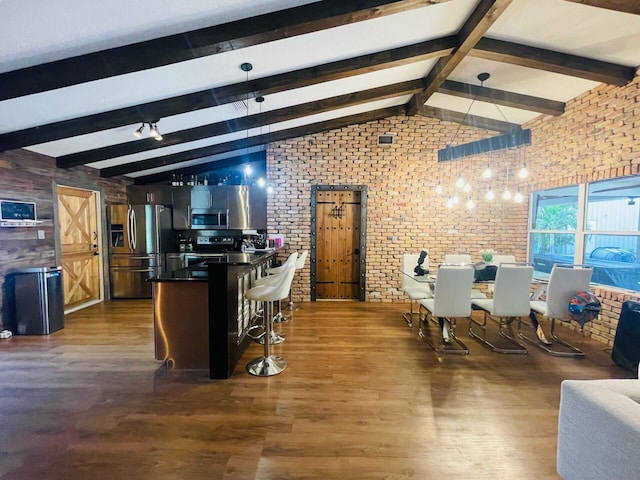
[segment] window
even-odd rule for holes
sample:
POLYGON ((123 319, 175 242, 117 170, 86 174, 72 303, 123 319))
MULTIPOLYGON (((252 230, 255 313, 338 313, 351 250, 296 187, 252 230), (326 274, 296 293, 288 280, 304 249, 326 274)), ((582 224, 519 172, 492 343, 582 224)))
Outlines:
POLYGON ((571 186, 562 188, 535 192, 533 196, 530 235, 531 255, 535 270, 542 277, 549 274, 555 263, 574 263, 578 210, 578 186, 571 186))
POLYGON ((543 277, 549 274, 555 263, 593 264, 594 270, 591 282, 640 292, 640 176, 628 176, 604 181, 534 192, 532 199, 531 219, 529 231, 530 241, 530 259, 533 263, 537 277, 543 277))

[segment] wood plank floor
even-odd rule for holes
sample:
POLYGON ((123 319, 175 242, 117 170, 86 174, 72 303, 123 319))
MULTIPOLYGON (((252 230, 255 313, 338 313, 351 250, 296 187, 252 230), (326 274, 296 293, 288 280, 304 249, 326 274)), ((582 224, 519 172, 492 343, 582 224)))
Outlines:
POLYGON ((287 341, 274 348, 290 365, 281 375, 260 379, 247 374, 243 366, 261 352, 261 345, 250 346, 231 380, 212 381, 204 371, 170 372, 153 360, 152 319, 150 301, 113 301, 67 315, 65 329, 44 337, 14 337, 0 342, 0 476, 1 480, 226 479, 544 479, 558 478, 554 470, 560 381, 567 378, 627 378, 633 376, 612 363, 604 346, 573 336, 589 353, 584 360, 551 357, 532 347, 528 356, 494 354, 467 337, 464 322, 457 329, 472 351, 469 355, 438 358, 400 318, 404 305, 350 302, 304 303, 291 322, 276 326, 287 334, 287 341))

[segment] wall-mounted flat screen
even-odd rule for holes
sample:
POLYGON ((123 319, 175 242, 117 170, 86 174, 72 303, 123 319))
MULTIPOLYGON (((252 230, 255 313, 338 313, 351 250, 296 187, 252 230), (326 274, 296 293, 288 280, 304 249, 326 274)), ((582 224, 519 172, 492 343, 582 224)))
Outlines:
POLYGON ((36 205, 32 202, 22 202, 16 201, 0 200, 0 220, 5 221, 36 221, 36 205))

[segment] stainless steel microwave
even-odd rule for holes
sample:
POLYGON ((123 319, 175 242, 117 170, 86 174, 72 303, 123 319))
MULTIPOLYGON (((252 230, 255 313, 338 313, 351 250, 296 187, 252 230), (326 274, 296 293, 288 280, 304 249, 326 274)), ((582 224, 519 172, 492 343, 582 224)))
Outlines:
POLYGON ((229 209, 204 208, 193 208, 190 217, 191 223, 191 229, 198 230, 228 229, 229 225, 229 209))

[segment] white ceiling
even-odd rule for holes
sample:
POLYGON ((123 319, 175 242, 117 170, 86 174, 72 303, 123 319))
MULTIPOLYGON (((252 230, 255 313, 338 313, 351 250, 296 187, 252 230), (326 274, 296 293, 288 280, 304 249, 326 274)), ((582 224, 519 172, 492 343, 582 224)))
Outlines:
MULTIPOLYGON (((0 101, 0 134, 250 80, 278 74, 456 34, 481 0, 453 0, 404 12, 164 66, 21 97, 0 101), (253 70, 247 73, 239 69, 243 61, 253 63, 253 70)), ((153 0, 90 2, 83 0, 0 0, 0 73, 47 62, 246 18, 312 2, 288 0, 153 0)), ((514 0, 484 36, 632 67, 640 66, 640 16, 559 0, 514 0)), ((157 125, 163 134, 341 95, 425 77, 438 59, 431 59, 269 95, 261 105, 249 98, 249 111, 242 105, 227 104, 163 118, 157 125)), ((546 71, 466 56, 448 79, 479 86, 478 72, 491 73, 485 87, 565 102, 597 86, 596 82, 546 71)), ((241 132, 236 132, 96 162, 89 165, 100 169, 256 135, 407 103, 412 96, 404 95, 302 117, 241 132)), ((136 123, 26 147, 52 157, 133 141, 132 132, 140 125, 136 123)), ((537 117, 537 112, 476 101, 468 114, 521 124, 537 117)), ((425 105, 465 114, 469 110, 471 100, 436 92, 425 105)), ((208 158, 182 164, 129 173, 134 178, 212 160, 208 158)))

